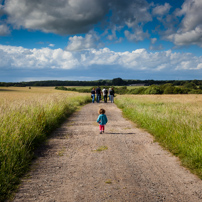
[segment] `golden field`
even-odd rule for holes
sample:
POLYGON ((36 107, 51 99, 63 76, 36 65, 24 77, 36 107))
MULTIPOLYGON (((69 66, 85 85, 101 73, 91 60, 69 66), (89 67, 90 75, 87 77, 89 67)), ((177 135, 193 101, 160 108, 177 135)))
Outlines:
POLYGON ((16 187, 19 182, 19 178, 27 169, 33 156, 33 152, 36 147, 47 138, 51 131, 58 127, 65 118, 78 108, 77 107, 90 101, 90 96, 85 94, 81 94, 73 92, 62 91, 56 90, 52 87, 33 87, 30 89, 27 87, 11 87, 7 88, 0 88, 0 132, 1 130, 0 137, 0 201, 5 200, 12 192, 16 187))

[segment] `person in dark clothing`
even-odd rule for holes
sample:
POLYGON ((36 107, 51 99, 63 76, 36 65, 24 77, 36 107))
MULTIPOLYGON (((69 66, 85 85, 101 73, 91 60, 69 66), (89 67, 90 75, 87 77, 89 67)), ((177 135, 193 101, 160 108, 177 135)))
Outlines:
POLYGON ((110 95, 111 104, 112 103, 114 103, 114 92, 113 88, 112 88, 109 93, 110 95))
POLYGON ((101 90, 99 86, 98 87, 97 89, 96 87, 96 102, 99 103, 101 98, 101 90))
POLYGON ((92 103, 94 103, 95 97, 95 88, 93 88, 91 92, 92 103))

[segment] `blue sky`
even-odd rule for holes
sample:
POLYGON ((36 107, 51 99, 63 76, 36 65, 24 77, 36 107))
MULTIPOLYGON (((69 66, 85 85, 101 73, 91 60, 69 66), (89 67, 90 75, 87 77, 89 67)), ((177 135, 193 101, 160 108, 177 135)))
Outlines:
POLYGON ((127 0, 63 0, 59 1, 51 0, 0 0, 0 82, 14 82, 40 80, 86 80, 109 79, 120 77, 124 79, 184 80, 202 79, 202 0, 196 0, 127 0))

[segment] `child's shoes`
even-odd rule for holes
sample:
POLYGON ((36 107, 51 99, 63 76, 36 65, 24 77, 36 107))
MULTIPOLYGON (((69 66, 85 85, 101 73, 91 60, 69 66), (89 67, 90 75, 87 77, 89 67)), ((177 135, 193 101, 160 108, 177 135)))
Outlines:
POLYGON ((102 134, 102 131, 100 131, 100 134, 102 134))

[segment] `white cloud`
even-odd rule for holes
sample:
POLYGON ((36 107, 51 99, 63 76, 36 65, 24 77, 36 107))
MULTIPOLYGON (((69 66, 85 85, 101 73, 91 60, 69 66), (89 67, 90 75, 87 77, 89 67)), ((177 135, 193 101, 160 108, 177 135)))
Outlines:
POLYGON ((152 13, 154 14, 152 15, 157 15, 161 16, 166 15, 169 11, 171 7, 169 3, 165 3, 164 5, 157 6, 153 9, 152 13))
POLYGON ((156 43, 157 39, 158 38, 151 38, 151 43, 154 44, 156 43))
POLYGON ((201 63, 197 65, 197 69, 202 69, 202 63, 201 63))
POLYGON ((56 45, 54 44, 49 44, 50 47, 54 47, 56 45))
POLYGON ((178 33, 169 35, 167 38, 172 41, 177 45, 187 45, 194 44, 198 45, 202 47, 202 24, 201 27, 197 27, 193 30, 192 30, 185 32, 178 33))
POLYGON ((48 68, 69 69, 73 68, 77 65, 79 64, 77 58, 72 55, 72 53, 58 49, 53 50, 49 48, 35 49, 26 49, 22 47, 5 46, 1 45, 0 46, 0 50, 1 54, 0 61, 0 67, 3 68, 12 68, 39 69, 48 68))
POLYGON ((116 33, 117 31, 122 29, 121 25, 120 27, 118 27, 114 25, 111 30, 111 34, 108 35, 107 38, 112 41, 113 40, 117 40, 117 36, 116 33))
POLYGON ((163 45, 161 44, 157 45, 150 45, 149 49, 152 50, 163 50, 163 45))
POLYGON ((94 32, 90 32, 90 33, 85 35, 85 37, 79 36, 74 36, 69 38, 69 40, 68 44, 66 48, 67 51, 79 51, 87 49, 96 48, 100 46, 99 39, 99 38, 94 32))
POLYGON ((202 11, 202 1, 200 0, 185 0, 181 10, 176 11, 176 16, 181 17, 183 17, 178 29, 177 32, 167 35, 167 39, 168 39, 173 42, 177 45, 189 45, 194 44, 202 47, 202 11))
POLYGON ((172 52, 171 50, 167 51, 157 52, 149 52, 144 49, 138 49, 131 52, 114 52, 107 48, 99 49, 100 50, 92 49, 85 50, 78 52, 77 51, 73 52, 65 51, 61 49, 52 49, 48 48, 36 49, 26 49, 22 47, 4 46, 0 44, 0 69, 44 69, 48 68, 51 69, 70 69, 85 68, 94 70, 94 65, 99 65, 103 67, 108 67, 109 73, 110 71, 109 66, 117 66, 123 69, 134 70, 166 72, 175 71, 179 71, 183 70, 188 71, 197 71, 202 68, 202 57, 197 57, 189 53, 180 53, 172 52))
POLYGON ((7 25, 3 24, 0 24, 0 36, 4 36, 9 34, 10 32, 10 31, 7 25))
POLYGON ((4 13, 5 15, 4 6, 2 4, 1 0, 0 2, 0 15, 1 17, 4 13))
POLYGON ((133 41, 135 42, 142 41, 146 38, 149 38, 149 36, 148 32, 144 32, 142 28, 143 27, 138 26, 134 28, 134 33, 129 32, 131 31, 125 30, 124 33, 126 37, 129 41, 133 41))

